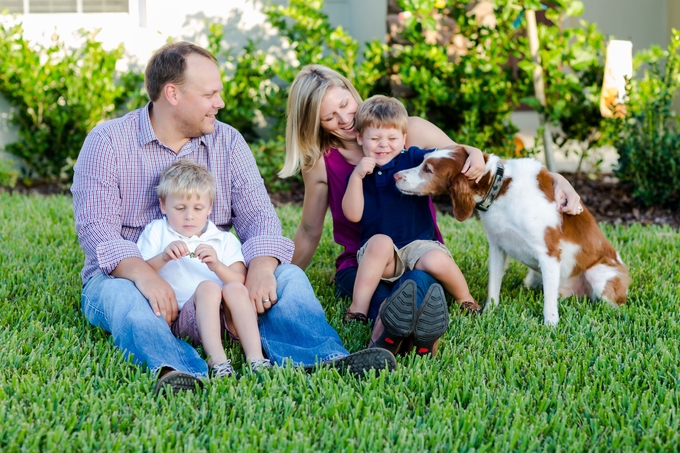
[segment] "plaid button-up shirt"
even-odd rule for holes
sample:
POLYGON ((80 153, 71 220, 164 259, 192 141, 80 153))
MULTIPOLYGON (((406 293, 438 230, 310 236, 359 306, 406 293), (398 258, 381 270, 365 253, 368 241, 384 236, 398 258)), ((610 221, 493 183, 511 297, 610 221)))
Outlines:
POLYGON ((217 190, 210 219, 221 229, 228 230, 233 225, 243 244, 242 250, 247 266, 254 257, 271 256, 286 264, 291 262, 294 248, 293 241, 282 236, 281 226, 256 165, 253 155, 240 133, 224 123, 215 122, 216 130, 212 134, 189 140, 177 154, 158 140, 151 126, 148 104, 145 108, 133 111, 121 118, 106 122, 94 128, 86 139, 74 168, 75 173, 72 188, 76 228, 80 243, 86 255, 84 267, 81 274, 84 284, 99 271, 108 276, 124 258, 142 257, 135 243, 146 225, 162 216, 155 188, 159 182, 161 172, 178 159, 190 159, 207 167, 215 178, 217 190))

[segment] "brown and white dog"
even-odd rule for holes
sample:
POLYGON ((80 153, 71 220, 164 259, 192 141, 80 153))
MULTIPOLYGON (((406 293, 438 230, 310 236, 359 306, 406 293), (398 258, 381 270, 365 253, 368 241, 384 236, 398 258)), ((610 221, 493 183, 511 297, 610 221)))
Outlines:
POLYGON ((461 147, 453 150, 438 150, 428 154, 422 164, 417 167, 399 172, 395 176, 397 188, 405 194, 434 195, 449 193, 452 199, 454 216, 460 221, 467 220, 477 207, 489 241, 489 275, 487 307, 498 304, 502 278, 505 271, 508 254, 530 268, 524 284, 530 289, 542 284, 544 291, 544 321, 546 325, 558 325, 558 296, 587 296, 594 300, 603 299, 615 308, 625 303, 629 281, 628 271, 617 252, 604 236, 590 213, 585 209, 578 216, 559 213, 554 194, 553 179, 545 167, 533 158, 502 160, 498 156, 485 154, 486 172, 479 184, 467 179, 461 172, 467 155, 461 147))

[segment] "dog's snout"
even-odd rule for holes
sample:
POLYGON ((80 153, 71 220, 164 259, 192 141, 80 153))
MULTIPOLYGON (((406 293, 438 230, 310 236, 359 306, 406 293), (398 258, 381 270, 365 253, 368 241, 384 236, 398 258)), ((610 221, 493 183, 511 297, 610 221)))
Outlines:
POLYGON ((402 175, 400 173, 396 173, 394 176, 395 181, 398 182, 402 179, 402 175))

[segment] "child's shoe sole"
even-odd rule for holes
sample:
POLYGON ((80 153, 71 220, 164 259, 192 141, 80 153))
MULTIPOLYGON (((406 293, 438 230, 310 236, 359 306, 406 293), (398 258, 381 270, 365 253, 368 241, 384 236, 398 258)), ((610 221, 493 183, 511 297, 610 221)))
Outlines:
POLYGON ((416 318, 414 330, 414 348, 417 355, 430 355, 437 340, 446 332, 449 322, 449 315, 444 292, 440 284, 434 283, 428 290, 418 311, 416 318))
POLYGON ((380 348, 385 349, 395 354, 404 339, 412 333, 414 328, 416 311, 416 283, 412 280, 406 280, 383 304, 380 310, 379 315, 385 330, 377 341, 370 346, 372 348, 380 348))
POLYGON ((189 374, 174 370, 165 374, 157 380, 154 389, 154 394, 158 395, 168 390, 169 390, 173 393, 177 393, 181 391, 188 391, 203 388, 203 382, 199 379, 189 374))

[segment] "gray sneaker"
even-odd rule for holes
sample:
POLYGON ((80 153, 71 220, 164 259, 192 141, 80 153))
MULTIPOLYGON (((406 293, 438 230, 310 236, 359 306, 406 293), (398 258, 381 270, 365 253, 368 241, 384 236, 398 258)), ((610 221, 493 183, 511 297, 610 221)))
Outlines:
POLYGON ((154 392, 157 395, 161 394, 167 391, 174 393, 177 393, 181 391, 188 391, 203 388, 203 382, 198 378, 186 373, 174 370, 173 370, 159 377, 155 385, 154 392))
POLYGON ((272 362, 269 359, 264 358, 260 359, 249 359, 249 364, 251 369, 254 373, 258 373, 272 368, 273 366, 272 362))
POLYGON ((372 369, 393 371, 396 367, 396 361, 394 356, 390 351, 379 348, 367 349, 356 352, 343 357, 322 362, 322 363, 304 367, 309 374, 320 366, 329 366, 336 369, 340 372, 348 372, 359 377, 364 377, 366 373, 372 369))
POLYGON ((222 378, 231 376, 235 372, 231 364, 231 360, 227 359, 225 362, 211 366, 213 378, 222 378))

